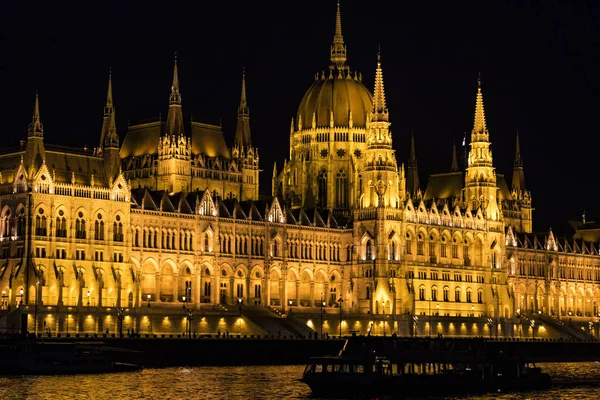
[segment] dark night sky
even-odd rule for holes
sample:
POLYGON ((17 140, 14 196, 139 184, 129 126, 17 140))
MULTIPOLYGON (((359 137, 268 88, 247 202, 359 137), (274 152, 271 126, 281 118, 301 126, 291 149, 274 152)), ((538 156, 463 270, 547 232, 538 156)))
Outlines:
MULTIPOLYGON (((41 114, 48 142, 79 146, 95 146, 99 140, 108 71, 112 67, 117 122, 122 141, 128 123, 167 114, 174 52, 178 52, 184 115, 198 121, 217 123, 222 120, 228 145, 232 143, 242 70, 245 65, 253 139, 261 154, 261 192, 270 193, 271 166, 288 155, 289 124, 315 72, 328 68, 335 13, 335 0, 273 1, 194 1, 65 2, 5 0, 0 6, 0 115, 3 145, 25 138, 36 90, 40 92, 41 114)), ((538 1, 419 2, 415 1, 342 0, 342 23, 350 67, 363 73, 365 85, 372 89, 377 47, 381 46, 386 91, 398 161, 407 161, 410 135, 414 130, 422 187, 426 186, 428 174, 449 171, 453 139, 459 144, 464 132, 472 129, 477 75, 482 74, 485 107, 496 169, 511 178, 516 130, 520 133, 527 185, 533 194, 535 230, 561 225, 568 218, 578 218, 585 208, 589 219, 600 215, 595 195, 597 163, 600 53, 600 8, 596 2, 538 1)))

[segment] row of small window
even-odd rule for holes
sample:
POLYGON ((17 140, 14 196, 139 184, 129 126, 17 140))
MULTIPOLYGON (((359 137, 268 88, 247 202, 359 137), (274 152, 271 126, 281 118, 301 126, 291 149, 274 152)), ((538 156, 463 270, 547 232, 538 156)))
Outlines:
MULTIPOLYGON (((47 221, 46 216, 37 215, 35 219, 35 236, 48 236, 47 221)), ((55 230, 55 237, 67 238, 67 221, 65 217, 58 216, 56 219, 55 230)), ((80 239, 86 239, 87 235, 86 220, 82 218, 77 218, 75 224, 75 238, 80 239)), ((116 220, 113 224, 113 240, 119 242, 123 242, 123 224, 120 220, 120 216, 116 216, 116 220)), ((105 240, 105 223, 101 220, 96 220, 94 226, 94 240, 105 240)), ((99 213, 99 218, 102 218, 99 213)))
MULTIPOLYGON (((1 251, 2 257, 0 258, 5 259, 10 258, 11 256, 10 249, 8 246, 4 246, 3 248, 2 246, 2 253, 1 251)), ((17 249, 17 253, 15 257, 19 258, 24 256, 24 249, 22 246, 18 246, 17 249)))
MULTIPOLYGON (((429 299, 426 298, 426 291, 425 287, 419 287, 419 301, 438 301, 438 291, 436 287, 431 288, 431 298, 429 299)), ((450 289, 446 287, 443 290, 443 296, 442 301, 446 302, 450 302, 450 289)), ((461 288, 456 288, 454 292, 454 302, 461 302, 461 288)), ((466 293, 466 303, 473 303, 472 296, 472 290, 469 288, 467 288, 466 293)), ((477 303, 483 303, 483 289, 479 289, 477 292, 477 303)))
MULTIPOLYGON (((439 273, 436 271, 431 271, 428 279, 435 280, 439 280, 439 273)), ((442 272, 442 281, 450 281, 451 274, 448 272, 442 272)), ((427 279, 427 271, 418 271, 418 279, 427 279)), ((462 282, 462 274, 454 273, 454 281, 458 282, 462 282)), ((479 275, 475 278, 477 283, 485 283, 485 280, 484 276, 479 275)), ((465 282, 469 283, 473 283, 473 275, 465 275, 465 282)), ((409 278, 414 278, 414 272, 409 270, 408 275, 409 278)))
MULTIPOLYGON (((459 244, 451 244, 451 258, 459 258, 459 244)), ((448 245, 443 242, 440 245, 440 257, 444 258, 448 258, 448 250, 447 252, 448 245)), ((428 248, 429 256, 436 256, 436 243, 430 242, 428 248)), ((417 255, 424 255, 424 241, 417 241, 417 255)), ((406 240, 406 254, 412 254, 413 245, 411 240, 406 240)), ((469 247, 466 243, 463 247, 463 258, 469 258, 469 247)))
MULTIPOLYGON (((67 259, 67 253, 65 248, 57 248, 55 251, 55 259, 67 259)), ((46 248, 40 246, 36 248, 35 254, 36 258, 46 258, 47 255, 46 248)), ((86 260, 86 254, 85 250, 81 249, 76 249, 75 254, 75 260, 86 260)), ((104 261, 104 251, 100 250, 96 250, 94 253, 94 261, 104 261)), ((124 258, 122 252, 113 252, 113 262, 123 262, 124 258)))

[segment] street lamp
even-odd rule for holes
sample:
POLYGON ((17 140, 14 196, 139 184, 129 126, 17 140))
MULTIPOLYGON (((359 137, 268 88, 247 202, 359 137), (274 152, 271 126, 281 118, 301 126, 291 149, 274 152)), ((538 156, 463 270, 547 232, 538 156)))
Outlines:
POLYGON ((492 337, 492 328, 493 322, 492 318, 488 318, 487 320, 487 324, 489 329, 490 340, 492 337))
POLYGON ((23 303, 24 291, 22 287, 20 290, 20 303, 18 304, 22 305, 23 303))
POLYGON ((535 321, 533 318, 530 322, 530 323, 532 330, 532 339, 535 340, 535 321))
POLYGON ((34 309, 34 333, 37 337, 37 311, 39 292, 39 281, 37 281, 36 284, 36 293, 34 309))
POLYGON ((342 306, 343 300, 341 297, 338 299, 339 309, 339 334, 340 340, 342 337, 342 306))
POLYGON ((187 329, 188 338, 191 338, 192 327, 193 313, 193 309, 191 308, 190 307, 187 311, 187 318, 186 316, 187 322, 187 329))
POLYGON ((147 307, 149 310, 150 306, 150 303, 151 295, 149 294, 147 294, 147 307))
POLYGON ((289 312, 291 315, 292 311, 292 304, 293 304, 292 300, 289 300, 288 302, 289 308, 289 312))
POLYGON ((7 299, 8 295, 7 295, 5 290, 3 290, 2 293, 2 310, 7 309, 7 299))
POLYGON ((186 295, 182 296, 182 301, 183 303, 182 308, 184 308, 185 310, 186 306, 186 296, 184 296, 186 295))
POLYGON ((117 315, 118 329, 119 337, 121 337, 123 336, 122 332, 123 328, 123 321, 125 317, 125 309, 121 307, 117 307, 117 315))
POLYGON ((593 331, 593 322, 591 321, 588 322, 589 327, 590 335, 592 338, 592 339, 594 338, 593 331))
POLYGON ((91 294, 89 290, 87 292, 87 305, 89 308, 90 304, 90 298, 91 294))
POLYGON ((323 308, 325 305, 325 303, 323 299, 324 295, 324 293, 321 293, 320 312, 320 334, 322 339, 323 337, 323 308))
POLYGON ((417 335, 418 320, 418 316, 416 315, 415 315, 411 318, 413 318, 413 336, 416 337, 417 335))

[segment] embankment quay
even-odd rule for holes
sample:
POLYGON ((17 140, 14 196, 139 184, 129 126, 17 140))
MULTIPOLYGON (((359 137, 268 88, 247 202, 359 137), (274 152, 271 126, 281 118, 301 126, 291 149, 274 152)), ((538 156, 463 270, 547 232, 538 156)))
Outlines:
MULTIPOLYGON (((139 337, 116 337, 97 335, 98 336, 60 338, 52 337, 32 339, 39 343, 52 343, 70 341, 90 345, 139 351, 138 356, 146 367, 221 365, 275 365, 304 364, 311 356, 337 355, 344 346, 345 341, 338 338, 322 339, 310 339, 232 336, 228 337, 183 337, 175 335, 143 335, 139 337)), ((600 361, 600 342, 569 341, 537 339, 533 340, 473 338, 444 338, 372 337, 360 336, 353 338, 353 343, 365 342, 365 348, 374 349, 377 353, 400 357, 407 362, 448 362, 480 359, 517 358, 530 362, 579 362, 600 361)), ((0 341, 1 346, 15 343, 19 340, 23 343, 25 339, 5 338, 0 341)))

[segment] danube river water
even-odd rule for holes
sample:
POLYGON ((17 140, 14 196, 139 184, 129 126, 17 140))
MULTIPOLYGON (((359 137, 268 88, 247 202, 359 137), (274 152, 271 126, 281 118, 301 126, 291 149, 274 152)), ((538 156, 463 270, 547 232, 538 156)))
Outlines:
MULTIPOLYGON (((0 377, 0 399, 5 400, 19 399, 88 400, 118 400, 219 399, 245 400, 262 399, 316 399, 311 397, 309 388, 299 381, 304 366, 288 366, 199 367, 184 367, 157 369, 145 369, 138 372, 96 375, 20 377, 0 377)), ((541 364, 543 370, 562 380, 594 379, 599 385, 589 385, 576 387, 558 386, 546 391, 466 397, 460 398, 474 400, 495 399, 499 400, 518 399, 544 400, 553 399, 600 399, 600 363, 563 363, 559 364, 541 364)))

